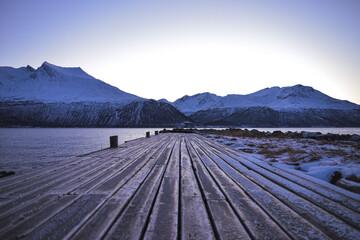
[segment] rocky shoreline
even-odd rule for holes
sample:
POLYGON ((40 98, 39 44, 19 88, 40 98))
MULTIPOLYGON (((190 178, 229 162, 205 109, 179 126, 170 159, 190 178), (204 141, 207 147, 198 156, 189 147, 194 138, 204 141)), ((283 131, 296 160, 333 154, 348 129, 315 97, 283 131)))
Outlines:
POLYGON ((347 141, 360 142, 360 135, 356 134, 335 134, 329 133, 325 134, 318 132, 314 132, 304 131, 298 132, 286 131, 288 132, 276 131, 271 132, 267 131, 261 131, 254 129, 250 130, 246 129, 230 128, 222 130, 212 129, 199 129, 193 128, 185 129, 179 128, 175 128, 171 130, 165 129, 159 132, 164 133, 187 133, 210 134, 214 134, 227 136, 244 137, 273 137, 280 138, 303 139, 312 139, 326 141, 347 141))

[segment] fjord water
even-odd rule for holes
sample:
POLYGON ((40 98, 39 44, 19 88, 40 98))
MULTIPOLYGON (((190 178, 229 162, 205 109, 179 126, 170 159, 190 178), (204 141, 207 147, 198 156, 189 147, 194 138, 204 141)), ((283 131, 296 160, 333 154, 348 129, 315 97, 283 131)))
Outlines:
MULTIPOLYGON (((145 137, 145 132, 150 131, 153 136, 154 131, 162 129, 150 128, 142 128, 0 128, 0 171, 11 170, 16 172, 45 166, 59 162, 67 158, 91 152, 109 147, 109 137, 113 135, 118 135, 120 144, 126 141, 138 138, 145 137)), ((279 130, 284 132, 289 131, 308 131, 325 133, 348 134, 360 134, 360 128, 256 128, 261 131, 274 131, 279 130)))
POLYGON ((162 130, 154 128, 149 129, 143 128, 0 128, 0 171, 7 170, 20 171, 45 166, 59 162, 69 157, 76 156, 109 147, 109 137, 118 134, 119 144, 124 143, 126 141, 138 138, 145 137, 145 132, 150 131, 152 136, 155 130, 162 130))

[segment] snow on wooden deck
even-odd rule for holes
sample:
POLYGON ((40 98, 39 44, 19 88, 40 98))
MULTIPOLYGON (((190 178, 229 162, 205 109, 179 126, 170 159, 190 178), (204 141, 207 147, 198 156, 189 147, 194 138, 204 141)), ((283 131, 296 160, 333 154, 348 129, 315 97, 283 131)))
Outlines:
POLYGON ((335 188, 330 188, 294 174, 257 162, 247 160, 246 155, 198 135, 192 134, 162 134, 150 138, 138 139, 124 144, 117 148, 107 149, 79 157, 75 157, 53 166, 0 179, 0 239, 26 238, 31 239, 360 239, 360 204, 359 200, 335 188))

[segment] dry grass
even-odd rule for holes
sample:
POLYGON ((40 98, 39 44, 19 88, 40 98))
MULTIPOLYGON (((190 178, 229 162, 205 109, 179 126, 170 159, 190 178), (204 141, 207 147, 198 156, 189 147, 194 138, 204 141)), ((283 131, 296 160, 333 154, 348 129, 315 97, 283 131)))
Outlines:
POLYGON ((314 155, 310 155, 310 157, 306 159, 307 161, 305 162, 312 162, 317 161, 321 159, 321 156, 320 156, 316 154, 312 154, 314 155))
POLYGON ((344 150, 342 149, 326 149, 328 150, 323 150, 325 151, 327 155, 332 156, 345 156, 349 154, 344 150))
POLYGON ((259 151, 256 153, 263 155, 268 158, 273 158, 280 155, 287 154, 291 156, 290 158, 296 158, 293 156, 300 154, 306 154, 306 151, 299 149, 295 149, 291 147, 287 146, 284 148, 263 148, 259 151))
POLYGON ((360 143, 352 142, 326 141, 319 140, 295 139, 284 139, 272 136, 266 137, 258 137, 242 136, 243 132, 226 132, 222 135, 213 136, 217 139, 224 137, 224 135, 229 136, 226 139, 232 142, 240 140, 242 144, 254 150, 253 153, 259 154, 271 161, 284 161, 290 163, 302 162, 306 163, 320 160, 324 158, 332 159, 333 157, 336 161, 349 162, 360 162, 360 143))
POLYGON ((265 149, 274 149, 278 147, 277 145, 270 143, 262 143, 264 144, 260 144, 259 143, 258 148, 265 149))

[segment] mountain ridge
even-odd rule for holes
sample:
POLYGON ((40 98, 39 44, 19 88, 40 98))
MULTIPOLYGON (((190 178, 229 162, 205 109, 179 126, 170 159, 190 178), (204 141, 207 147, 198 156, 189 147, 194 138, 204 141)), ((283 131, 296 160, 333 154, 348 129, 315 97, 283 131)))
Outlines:
POLYGON ((28 126, 39 127, 160 127, 175 127, 190 123, 192 121, 170 104, 158 102, 140 97, 123 91, 89 75, 79 67, 73 68, 64 68, 45 62, 37 70, 30 66, 18 68, 6 67, 0 67, 0 127, 28 126))
POLYGON ((311 87, 305 86, 298 84, 298 85, 287 87, 276 87, 266 88, 253 93, 244 95, 234 94, 230 94, 223 97, 208 92, 197 94, 190 96, 186 95, 183 97, 178 99, 171 103, 178 109, 188 116, 198 111, 220 108, 238 108, 261 107, 267 107, 276 110, 290 110, 313 109, 328 109, 347 110, 360 109, 360 106, 345 100, 339 100, 331 97, 311 87))
POLYGON ((233 126, 274 127, 289 126, 293 127, 314 126, 360 127, 360 106, 351 102, 335 99, 309 86, 298 85, 287 87, 277 87, 265 88, 253 93, 244 95, 236 94, 229 94, 223 97, 209 92, 199 93, 192 96, 185 95, 172 103, 163 98, 158 101, 146 99, 123 91, 89 75, 79 67, 62 67, 46 62, 36 69, 28 65, 20 68, 0 67, 0 126, 41 126, 70 127, 74 126, 85 127, 109 127, 194 126, 233 126))

